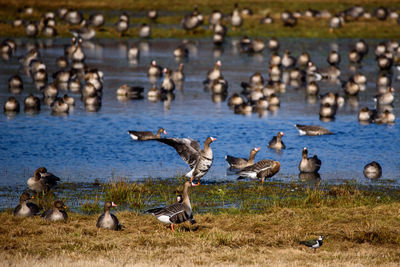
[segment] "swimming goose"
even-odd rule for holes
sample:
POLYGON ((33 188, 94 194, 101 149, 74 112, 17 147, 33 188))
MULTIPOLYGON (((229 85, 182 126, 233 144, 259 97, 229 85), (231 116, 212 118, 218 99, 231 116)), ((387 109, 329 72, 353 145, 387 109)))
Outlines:
POLYGON ((305 52, 302 52, 297 59, 297 63, 299 66, 299 67, 303 68, 307 66, 310 61, 310 57, 309 53, 305 52))
POLYGON ((256 155, 260 149, 261 148, 257 147, 250 150, 250 154, 248 159, 243 158, 239 158, 228 155, 225 156, 225 160, 227 161, 231 168, 235 169, 240 170, 246 167, 254 164, 254 159, 256 155))
POLYGON ((52 113, 55 114, 67 114, 69 111, 69 106, 68 104, 64 102, 63 98, 58 98, 54 100, 54 101, 51 105, 52 113))
POLYGON ((315 155, 311 158, 310 156, 308 159, 308 151, 306 147, 304 147, 302 153, 302 158, 299 164, 299 168, 298 166, 300 172, 318 172, 321 166, 321 160, 315 155))
POLYGON ((328 56, 327 60, 329 64, 335 66, 339 64, 341 59, 340 55, 337 51, 333 50, 332 50, 328 56))
POLYGON ((376 110, 371 110, 367 107, 365 107, 360 110, 358 115, 358 119, 360 123, 365 123, 367 124, 373 120, 376 115, 376 110))
POLYGON ((136 45, 131 46, 128 50, 127 55, 127 56, 129 60, 134 60, 139 58, 140 54, 140 50, 138 46, 136 45))
POLYGON ((142 94, 144 90, 144 88, 140 86, 132 86, 125 84, 119 87, 116 92, 117 96, 120 96, 125 97, 131 99, 139 99, 143 98, 142 94))
POLYGON ((161 77, 162 75, 163 68, 160 66, 156 64, 158 63, 154 60, 152 60, 149 68, 147 73, 149 77, 161 77))
POLYGON ((319 87, 317 83, 314 81, 310 81, 306 86, 306 91, 307 95, 312 96, 313 96, 317 95, 319 91, 319 87))
POLYGON ((221 73, 220 68, 222 64, 220 60, 219 60, 214 64, 214 68, 212 70, 208 71, 207 76, 207 80, 204 81, 204 83, 210 83, 214 80, 218 79, 221 75, 221 73))
POLYGON ((320 126, 316 125, 305 125, 295 124, 295 126, 298 130, 300 135, 318 136, 319 135, 328 135, 333 134, 332 132, 320 126))
POLYGON ((197 222, 193 218, 193 214, 189 197, 188 192, 189 187, 193 186, 191 182, 185 181, 183 188, 183 196, 181 202, 177 202, 162 209, 158 208, 148 210, 145 212, 150 213, 156 217, 159 221, 166 224, 170 224, 171 229, 174 233, 174 224, 179 224, 189 220, 191 224, 195 224, 197 222))
POLYGON ((171 77, 172 71, 169 69, 164 67, 163 72, 165 75, 165 76, 162 82, 161 87, 162 91, 165 92, 173 92, 175 88, 175 84, 172 78, 171 77))
POLYGON ((235 173, 241 176, 237 179, 245 178, 258 179, 256 178, 261 179, 262 182, 264 182, 265 178, 269 178, 275 175, 280 169, 280 163, 277 161, 275 161, 267 159, 264 159, 252 165, 248 166, 237 172, 235 173))
POLYGON ((394 94, 393 96, 394 91, 395 91, 393 87, 387 87, 387 91, 382 94, 377 95, 374 100, 376 101, 378 105, 391 105, 394 101, 394 94))
POLYGON ((273 149, 278 150, 285 149, 286 147, 284 143, 283 143, 281 139, 284 134, 283 132, 278 132, 277 136, 274 136, 270 141, 268 145, 268 147, 273 149))
POLYGON ((13 215, 16 216, 23 217, 27 217, 34 216, 39 213, 40 210, 39 207, 35 204, 27 201, 30 200, 32 197, 27 192, 23 192, 19 199, 20 203, 20 204, 15 207, 13 211, 13 215))
POLYGON ((120 230, 121 228, 121 226, 117 218, 114 214, 110 213, 110 208, 112 207, 116 207, 117 205, 113 202, 106 202, 104 205, 104 212, 98 219, 96 225, 96 227, 101 228, 112 230, 120 230))
POLYGON ((40 99, 37 97, 31 94, 30 94, 25 98, 24 103, 24 108, 25 112, 28 111, 36 111, 40 110, 40 99))
POLYGON ((273 36, 270 40, 269 38, 268 44, 268 48, 272 51, 274 51, 279 50, 280 44, 278 40, 274 37, 273 36))
POLYGON ((23 82, 21 77, 17 74, 8 79, 8 85, 9 91, 13 93, 17 93, 17 94, 21 92, 23 88, 23 82))
POLYGON ((372 162, 367 164, 364 168, 363 173, 366 178, 373 179, 377 179, 381 177, 382 175, 382 169, 379 163, 378 163, 374 161, 372 162))
POLYGON ((392 113, 387 109, 386 108, 383 112, 379 112, 373 120, 374 123, 379 124, 394 124, 395 122, 395 115, 392 113))
POLYGON ((185 45, 181 44, 173 51, 174 57, 179 58, 187 58, 189 55, 189 50, 187 49, 185 45))
POLYGON ((185 176, 191 178, 191 182, 196 178, 198 179, 198 183, 192 185, 196 186, 200 185, 200 178, 206 174, 210 168, 213 162, 213 153, 210 144, 217 139, 209 136, 204 143, 204 147, 202 150, 198 142, 190 138, 160 138, 155 140, 173 147, 184 161, 189 165, 191 169, 185 176))
POLYGON ((133 140, 144 141, 149 140, 153 140, 161 137, 161 133, 166 134, 167 134, 167 131, 163 128, 159 128, 156 134, 153 133, 149 131, 134 131, 132 130, 128 131, 129 134, 133 140))
POLYGON ((228 82, 222 77, 217 78, 219 79, 214 80, 210 86, 211 91, 214 95, 217 94, 222 95, 226 95, 228 91, 227 92, 228 86, 228 82))
POLYGON ((66 207, 63 202, 64 201, 56 200, 58 201, 54 201, 54 205, 53 209, 46 210, 41 216, 43 219, 51 221, 67 221, 68 217, 68 216, 64 209, 66 209, 66 207))
POLYGON ((15 97, 11 96, 5 103, 4 106, 4 112, 18 112, 20 111, 20 107, 19 103, 15 97))
POLYGON ((184 75, 183 71, 184 65, 183 63, 180 63, 178 69, 178 70, 172 72, 172 78, 175 83, 180 82, 182 82, 184 79, 184 75))
POLYGON ((309 247, 314 250, 314 253, 316 249, 322 246, 323 242, 324 236, 319 236, 318 239, 314 240, 302 241, 300 241, 300 244, 302 244, 308 247, 309 247))

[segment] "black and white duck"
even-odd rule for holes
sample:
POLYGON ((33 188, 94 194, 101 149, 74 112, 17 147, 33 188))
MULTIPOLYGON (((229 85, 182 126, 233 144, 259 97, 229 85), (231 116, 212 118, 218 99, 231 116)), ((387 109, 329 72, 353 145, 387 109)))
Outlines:
POLYGON ((269 178, 275 175, 280 169, 280 163, 277 161, 275 161, 267 159, 264 159, 252 165, 246 167, 237 172, 238 175, 240 175, 238 179, 244 178, 257 179, 261 179, 262 182, 264 182, 265 178, 269 178))
POLYGON ((164 208, 158 208, 147 210, 146 212, 151 214, 155 216, 159 221, 166 224, 170 224, 171 230, 174 231, 174 224, 179 224, 189 220, 191 224, 195 224, 197 222, 193 219, 193 215, 190 201, 188 191, 191 186, 193 186, 191 182, 186 181, 183 187, 182 200, 181 202, 177 201, 177 202, 164 208))
POLYGON ((13 211, 13 215, 15 216, 22 217, 29 217, 37 215, 39 213, 40 209, 36 204, 29 202, 28 201, 33 198, 27 192, 23 192, 19 199, 20 203, 20 204, 15 207, 13 211))
POLYGON ((315 155, 312 157, 308 157, 308 151, 306 147, 304 147, 302 151, 302 158, 299 164, 299 168, 298 166, 300 172, 307 172, 305 173, 314 172, 318 172, 321 166, 321 160, 315 155))
POLYGON ((110 207, 114 207, 118 206, 113 202, 109 202, 109 201, 104 204, 104 214, 100 215, 97 221, 96 226, 98 228, 102 228, 112 230, 119 230, 121 229, 121 225, 118 220, 116 216, 114 214, 110 213, 110 207))
POLYGON ((228 155, 225 156, 225 160, 227 161, 230 166, 230 168, 240 170, 244 168, 254 164, 254 159, 256 155, 260 149, 261 148, 257 147, 250 150, 250 154, 248 159, 235 157, 228 155))
POLYGON ((56 200, 58 201, 54 201, 54 207, 51 209, 46 210, 41 216, 43 219, 51 221, 66 221, 68 220, 68 216, 65 210, 67 208, 66 207, 63 202, 64 201, 56 200))
POLYGON ((129 134, 133 140, 143 141, 152 140, 156 139, 161 138, 161 133, 165 134, 166 136, 167 132, 164 128, 159 128, 156 134, 152 133, 154 132, 146 131, 134 131, 132 130, 128 131, 129 134))
POLYGON ((200 178, 204 176, 208 171, 210 169, 213 162, 213 151, 209 145, 217 139, 209 136, 204 143, 204 147, 202 150, 198 142, 190 138, 160 138, 155 140, 173 147, 184 161, 189 165, 191 169, 185 176, 191 178, 191 183, 194 179, 198 178, 198 183, 193 185, 200 185, 200 178))
POLYGON ((324 236, 319 236, 318 239, 313 240, 301 241, 300 240, 300 244, 304 245, 314 250, 315 253, 315 250, 323 245, 323 242, 324 236))

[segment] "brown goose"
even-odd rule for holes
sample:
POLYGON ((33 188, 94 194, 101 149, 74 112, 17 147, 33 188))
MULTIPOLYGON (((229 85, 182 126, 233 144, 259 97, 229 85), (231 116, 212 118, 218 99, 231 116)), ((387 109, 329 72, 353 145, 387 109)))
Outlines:
POLYGON ((304 147, 302 153, 302 158, 299 164, 299 168, 300 172, 304 172, 309 173, 314 172, 318 172, 321 166, 321 160, 315 154, 312 158, 308 158, 308 151, 306 147, 304 147))
POLYGON ((286 147, 284 143, 283 143, 281 139, 284 134, 283 132, 278 132, 277 136, 274 136, 270 141, 268 147, 273 149, 278 150, 285 149, 286 147))
POLYGON ((174 231, 174 224, 179 224, 188 220, 193 224, 197 223, 193 218, 192 210, 189 197, 188 192, 189 187, 193 186, 191 182, 186 181, 183 188, 183 197, 181 202, 177 202, 171 205, 164 208, 158 208, 145 211, 152 214, 161 222, 166 224, 170 224, 172 231, 174 231))
POLYGON ((101 228, 112 230, 120 230, 121 228, 121 226, 117 218, 114 214, 110 213, 110 208, 112 207, 116 207, 117 205, 113 202, 106 202, 104 205, 104 212, 98 219, 96 225, 96 227, 101 228))
POLYGON ((225 156, 226 161, 228 162, 231 168, 240 170, 246 167, 254 164, 254 159, 260 148, 258 147, 256 148, 251 149, 250 154, 248 159, 243 158, 239 158, 235 157, 229 155, 225 156))
POLYGON ((295 124, 295 126, 298 130, 300 135, 318 136, 319 135, 327 135, 334 134, 330 131, 329 130, 317 125, 305 125, 295 124))
POLYGON ((27 182, 29 189, 37 193, 40 192, 47 191, 56 186, 58 181, 60 181, 60 178, 56 176, 51 173, 48 173, 46 168, 45 167, 41 167, 34 171, 34 176, 29 178, 27 182))
POLYGON ((68 218, 68 216, 64 209, 66 208, 66 207, 63 202, 64 201, 57 200, 59 201, 54 201, 54 208, 52 209, 47 210, 40 216, 46 220, 53 221, 62 221, 62 220, 66 221, 68 218))
POLYGON ((34 216, 39 213, 40 210, 39 207, 35 204, 27 201, 34 197, 31 197, 28 192, 24 192, 20 197, 19 202, 20 200, 20 204, 14 208, 13 215, 16 216, 23 217, 27 217, 34 216))
POLYGON ((200 185, 200 178, 204 176, 208 172, 213 162, 213 153, 210 144, 217 139, 209 136, 204 143, 204 149, 201 148, 198 142, 190 138, 160 138, 155 140, 174 147, 177 152, 184 161, 189 165, 191 169, 185 176, 191 178, 191 182, 196 178, 198 179, 198 183, 192 185, 196 186, 200 185))
POLYGON ((372 162, 367 164, 364 168, 363 173, 366 178, 373 179, 377 179, 381 177, 382 175, 382 169, 379 163, 378 163, 374 161, 372 162))
POLYGON ((238 179, 243 178, 260 179, 263 183, 265 178, 269 178, 276 174, 280 169, 280 163, 277 161, 275 161, 267 159, 264 159, 260 161, 243 169, 237 172, 240 176, 238 179))
POLYGON ((149 131, 128 131, 129 134, 133 140, 137 140, 141 141, 152 140, 159 138, 160 138, 161 133, 166 134, 167 134, 167 131, 163 128, 159 128, 156 134, 153 133, 149 131))

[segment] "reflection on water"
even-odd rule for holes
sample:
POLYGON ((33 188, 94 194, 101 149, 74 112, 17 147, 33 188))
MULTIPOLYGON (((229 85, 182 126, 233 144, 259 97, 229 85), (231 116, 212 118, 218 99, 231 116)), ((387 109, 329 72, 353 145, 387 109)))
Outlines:
MULTIPOLYGON (((224 156, 228 154, 245 158, 252 147, 262 147, 255 160, 266 158, 281 161, 281 171, 271 179, 286 181, 295 179, 316 181, 318 178, 299 175, 297 169, 303 147, 309 147, 323 161, 320 173, 322 181, 341 181, 345 179, 354 179, 368 184, 362 173, 364 164, 376 160, 382 165, 383 173, 381 180, 398 180, 400 171, 399 163, 400 135, 398 124, 393 125, 359 124, 357 118, 359 109, 363 107, 374 108, 373 97, 376 93, 376 83, 378 76, 378 68, 371 50, 360 66, 348 65, 347 54, 355 40, 335 40, 335 45, 326 40, 304 39, 281 39, 280 55, 288 48, 296 57, 306 50, 317 66, 325 69, 328 65, 326 59, 333 44, 337 47, 342 59, 340 64, 341 80, 347 80, 355 71, 364 74, 367 78, 365 89, 356 97, 346 98, 343 106, 337 109, 334 118, 319 119, 319 97, 306 96, 304 85, 294 83, 283 88, 287 91, 279 94, 280 106, 261 109, 256 113, 244 113, 248 116, 236 115, 227 105, 228 97, 242 90, 240 83, 247 80, 256 71, 268 78, 268 64, 271 54, 269 50, 253 55, 242 54, 233 41, 220 48, 215 48, 209 40, 186 42, 190 57, 184 60, 185 81, 176 88, 173 95, 148 98, 148 92, 151 86, 146 73, 152 59, 164 67, 176 70, 182 60, 176 60, 172 52, 181 44, 180 40, 121 41, 105 40, 83 44, 87 66, 101 70, 104 74, 101 105, 84 105, 80 95, 64 89, 58 96, 66 94, 75 97, 75 107, 66 116, 52 116, 50 103, 45 99, 39 112, 23 112, 0 115, 0 174, 0 185, 24 185, 34 169, 43 165, 66 181, 90 181, 95 178, 106 179, 113 175, 137 179, 147 177, 170 177, 188 172, 188 168, 172 148, 156 142, 135 142, 127 135, 128 130, 155 130, 162 125, 168 132, 168 137, 190 137, 202 141, 208 136, 217 137, 218 141, 212 144, 215 160, 210 172, 202 179, 215 180, 235 180, 236 176, 227 174, 224 156), (223 77, 229 82, 228 95, 220 95, 205 91, 202 83, 216 58, 221 60, 223 77), (308 124, 319 124, 333 131, 335 135, 314 137, 300 136, 294 126, 295 123, 308 124), (123 84, 145 87, 144 99, 138 100, 122 99, 116 95, 116 90, 123 84), (268 142, 279 130, 285 133, 283 140, 288 148, 277 154, 267 148, 268 142), (140 48, 140 57, 133 62, 128 60, 127 50, 135 44, 140 48)), ((17 40, 18 45, 17 54, 0 64, 0 98, 2 105, 12 93, 8 91, 7 79, 19 72, 25 85, 16 97, 22 106, 26 97, 31 93, 42 98, 42 94, 39 90, 45 86, 42 82, 33 83, 31 78, 22 73, 17 57, 24 55, 27 48, 38 47, 50 76, 57 70, 56 59, 63 55, 63 47, 71 42, 65 38, 49 41, 17 40)), ((320 95, 330 91, 343 93, 340 82, 317 81, 320 95)), ((394 72, 391 85, 397 89, 399 83, 394 72)), ((157 79, 155 86, 160 89, 161 80, 157 79)), ((376 45, 379 41, 370 41, 369 46, 376 45)), ((399 117, 399 108, 392 111, 399 117)), ((395 107, 399 100, 396 93, 395 107)))

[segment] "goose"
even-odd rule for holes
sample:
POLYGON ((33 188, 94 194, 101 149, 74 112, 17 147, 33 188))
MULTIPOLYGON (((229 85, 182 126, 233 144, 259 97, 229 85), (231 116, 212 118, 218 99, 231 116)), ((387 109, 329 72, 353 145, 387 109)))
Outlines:
POLYGON ((192 33, 192 31, 203 23, 203 16, 198 10, 197 4, 193 11, 189 14, 185 15, 181 22, 181 24, 184 30, 189 31, 192 33))
POLYGON ((274 19, 268 14, 266 15, 260 19, 260 24, 272 24, 274 21, 274 19))
POLYGON ((343 23, 341 22, 343 22, 343 18, 341 16, 337 15, 336 15, 332 17, 331 16, 329 23, 329 29, 330 33, 333 33, 335 29, 341 28, 343 23))
POLYGON ((68 104, 64 102, 63 98, 58 98, 54 100, 54 101, 51 105, 52 113, 55 114, 67 114, 69 111, 69 106, 68 104))
POLYGON ((143 98, 142 94, 144 90, 144 88, 140 86, 132 86, 125 84, 119 87, 116 92, 117 96, 121 96, 126 97, 130 99, 139 99, 143 98))
POLYGON ((294 15, 294 14, 288 11, 283 11, 280 17, 282 22, 285 27, 293 27, 297 25, 297 19, 294 15))
POLYGON ((27 192, 23 192, 19 199, 20 203, 20 204, 15 207, 13 211, 13 215, 15 216, 22 217, 29 217, 34 216, 38 214, 40 210, 38 206, 35 204, 27 201, 33 198, 27 192))
POLYGON ((365 165, 363 172, 363 173, 366 178, 373 179, 379 179, 382 175, 382 168, 379 163, 373 161, 365 165))
POLYGON ((217 10, 213 10, 209 17, 209 24, 212 26, 216 25, 216 24, 221 22, 223 18, 223 15, 221 11, 217 10))
POLYGON ((169 69, 164 67, 163 72, 165 75, 165 76, 162 82, 161 87, 162 91, 165 92, 173 92, 175 88, 175 84, 172 78, 171 77, 172 71, 169 69))
POLYGON ((149 10, 147 13, 147 17, 151 20, 156 21, 157 17, 158 19, 158 14, 157 10, 151 9, 153 10, 149 10))
POLYGON ((54 205, 53 209, 46 210, 41 216, 43 219, 51 221, 66 221, 68 220, 68 216, 66 212, 65 211, 66 207, 63 202, 64 201, 56 200, 58 201, 54 201, 54 205))
POLYGON ((387 109, 386 109, 382 112, 378 113, 374 119, 373 120, 374 123, 379 124, 394 124, 395 122, 395 115, 392 113, 387 109))
POLYGON ((178 70, 172 72, 172 78, 175 83, 180 82, 182 82, 184 79, 184 75, 183 71, 184 65, 183 63, 180 63, 178 69, 178 70))
POLYGON ((206 174, 210 168, 213 162, 213 152, 210 146, 212 142, 216 141, 216 138, 208 137, 204 143, 204 147, 202 150, 198 142, 190 138, 159 138, 155 140, 173 147, 184 161, 189 165, 191 169, 185 176, 191 178, 191 183, 196 178, 198 179, 198 183, 192 185, 196 186, 200 185, 200 178, 206 174))
POLYGON ((360 123, 368 123, 372 121, 376 115, 376 110, 371 110, 367 107, 365 107, 360 110, 358 115, 358 119, 360 123))
POLYGON ((355 51, 364 56, 365 55, 368 53, 368 48, 369 50, 367 43, 362 39, 360 39, 360 40, 356 42, 355 47, 355 51))
POLYGON ((219 79, 214 80, 210 86, 211 92, 214 94, 225 94, 226 96, 228 87, 228 82, 224 79, 221 77, 217 78, 219 79))
POLYGON ((189 50, 184 46, 186 45, 181 44, 173 51, 174 57, 179 58, 187 58, 189 55, 189 50))
POLYGON ((333 50, 332 50, 328 56, 327 60, 328 62, 331 66, 335 66, 339 64, 341 59, 340 55, 337 51, 333 50))
POLYGON ((295 124, 295 126, 298 130, 300 135, 318 136, 319 135, 329 135, 333 134, 332 132, 318 125, 305 125, 295 124))
POLYGON ((314 81, 310 81, 306 86, 306 91, 307 95, 312 96, 313 96, 317 95, 319 91, 319 87, 317 83, 314 81))
POLYGON ((207 81, 206 79, 205 83, 209 83, 213 81, 214 80, 218 79, 221 75, 221 73, 220 68, 222 64, 220 60, 219 60, 214 64, 214 68, 212 70, 208 71, 207 76, 207 81))
POLYGON ((308 64, 310 61, 310 57, 309 53, 305 52, 302 52, 297 59, 297 63, 299 66, 304 68, 304 67, 308 66, 308 64))
POLYGON ((231 107, 233 107, 243 104, 244 100, 243 99, 238 93, 233 93, 235 94, 231 94, 233 95, 229 97, 228 101, 228 105, 231 107))
POLYGON ((161 133, 165 134, 166 136, 167 132, 164 128, 159 128, 156 134, 153 133, 149 131, 134 131, 132 130, 128 131, 129 134, 133 140, 143 141, 152 140, 159 138, 161 138, 161 133))
POLYGON ((96 226, 98 228, 102 228, 112 230, 120 230, 121 226, 117 218, 114 214, 110 213, 110 208, 112 207, 116 207, 117 205, 113 202, 106 202, 104 205, 104 214, 100 215, 97 221, 96 226))
POLYGON ((333 119, 335 117, 336 113, 336 106, 334 105, 327 104, 327 103, 320 106, 320 110, 319 112, 320 118, 329 118, 333 119))
POLYGON ((28 37, 35 37, 38 33, 38 27, 35 22, 29 21, 25 26, 25 32, 28 37))
POLYGON ((278 40, 274 37, 273 36, 270 40, 269 38, 268 44, 268 48, 272 51, 274 51, 279 50, 280 44, 278 40))
POLYGON ((284 143, 283 143, 281 139, 284 134, 283 132, 278 132, 276 137, 275 135, 269 142, 268 147, 273 149, 278 150, 285 149, 286 147, 284 143))
POLYGON ((134 45, 128 49, 127 56, 129 60, 134 60, 139 58, 140 54, 140 50, 138 46, 136 45, 134 45))
POLYGON ((20 111, 20 107, 19 103, 15 97, 12 96, 8 98, 8 99, 4 104, 4 112, 14 112, 18 113, 20 111))
POLYGON ((68 24, 73 25, 77 25, 81 24, 84 19, 83 15, 80 11, 74 10, 68 10, 65 15, 64 18, 68 24))
POLYGON ((64 94, 63 98, 62 98, 64 102, 70 106, 70 107, 75 105, 75 100, 74 98, 69 96, 66 94, 64 94))
POLYGON ((161 90, 154 85, 149 89, 149 90, 147 94, 148 100, 154 102, 158 102, 156 101, 160 100, 161 94, 162 94, 161 90))
POLYGON ((140 38, 150 38, 151 36, 151 29, 150 25, 149 25, 145 23, 144 23, 142 24, 141 24, 138 30, 138 34, 140 38))
POLYGON ((312 158, 308 158, 308 151, 306 147, 304 147, 302 151, 302 158, 299 164, 299 168, 300 172, 304 172, 308 173, 313 172, 318 172, 321 166, 321 160, 315 154, 312 158))
POLYGON ((40 99, 37 97, 31 94, 30 94, 25 98, 24 103, 24 109, 25 111, 30 110, 36 110, 36 111, 40 110, 40 99))
POLYGON ((315 251, 313 252, 315 252, 317 248, 321 247, 323 244, 323 242, 324 236, 319 236, 318 239, 313 240, 301 241, 300 240, 300 244, 304 245, 308 247, 309 247, 315 251))
POLYGON ((234 9, 232 13, 230 21, 233 28, 234 31, 237 28, 241 27, 243 20, 239 10, 238 5, 236 2, 234 5, 234 9))
POLYGON ((394 101, 394 94, 393 96, 394 91, 395 91, 393 87, 387 87, 387 89, 385 93, 377 95, 374 100, 376 101, 378 105, 391 105, 394 101))
POLYGON ((105 22, 105 19, 103 14, 98 13, 94 13, 90 15, 89 20, 89 24, 94 27, 98 28, 103 26, 105 22))
POLYGON ((244 168, 254 164, 254 159, 256 155, 260 149, 260 147, 257 147, 250 150, 250 154, 248 159, 243 158, 239 158, 228 155, 225 156, 225 160, 227 161, 230 166, 230 168, 240 170, 244 168))
POLYGON ((177 202, 164 208, 159 208, 147 210, 146 212, 151 214, 155 216, 159 221, 166 224, 170 224, 171 229, 174 233, 174 224, 179 224, 189 220, 191 224, 195 224, 197 222, 193 218, 193 214, 189 197, 188 192, 189 187, 194 185, 186 180, 183 187, 183 196, 181 202, 177 202))
POLYGON ((240 175, 238 179, 246 178, 257 179, 261 179, 262 184, 264 182, 265 178, 269 178, 275 175, 280 169, 280 163, 277 161, 275 161, 267 159, 264 159, 252 165, 246 167, 237 172, 235 173, 239 175, 240 175))
POLYGON ((160 66, 156 64, 158 63, 154 60, 152 60, 149 68, 147 73, 149 77, 161 77, 162 75, 163 68, 160 66))
POLYGON ((60 178, 51 173, 48 173, 46 168, 44 167, 40 167, 34 171, 34 176, 29 178, 27 182, 29 189, 37 193, 49 190, 57 185, 57 182, 60 181, 60 178))
POLYGON ((123 13, 120 17, 116 24, 115 25, 117 31, 120 38, 122 37, 125 32, 129 29, 129 16, 127 14, 123 13))
POLYGON ((20 92, 23 88, 23 82, 21 77, 17 74, 8 79, 8 87, 10 91, 11 92, 16 91, 20 92))
POLYGON ((62 69, 66 69, 68 66, 68 61, 66 57, 65 56, 61 56, 56 59, 56 64, 58 68, 62 69))

